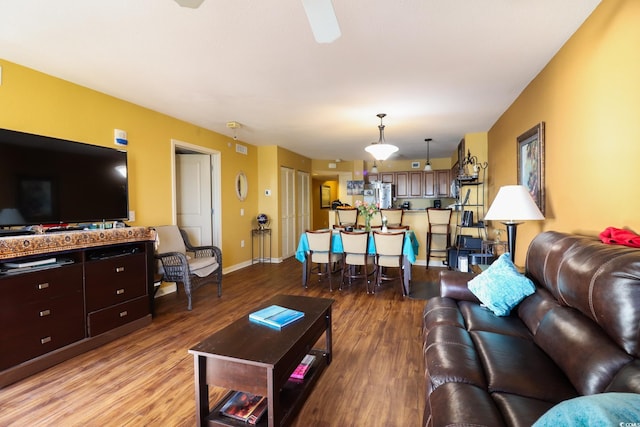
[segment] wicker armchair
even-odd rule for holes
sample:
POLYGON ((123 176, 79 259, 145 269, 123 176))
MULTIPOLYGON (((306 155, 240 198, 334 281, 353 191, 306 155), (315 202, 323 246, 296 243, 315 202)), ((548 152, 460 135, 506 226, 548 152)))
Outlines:
MULTIPOLYGON (((192 291, 198 287, 212 280, 218 283, 218 298, 222 293, 222 257, 221 250, 215 246, 192 246, 185 231, 180 229, 175 225, 155 227, 157 234, 155 258, 159 260, 159 273, 163 275, 163 280, 169 282, 183 283, 188 302, 188 310, 192 310, 192 291)), ((175 290, 178 294, 178 286, 175 290)))

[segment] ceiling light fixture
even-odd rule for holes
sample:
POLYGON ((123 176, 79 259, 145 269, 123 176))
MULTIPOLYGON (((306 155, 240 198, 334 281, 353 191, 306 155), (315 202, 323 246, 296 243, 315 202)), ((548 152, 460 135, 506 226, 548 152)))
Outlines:
POLYGON ((430 142, 433 140, 430 138, 428 138, 424 140, 427 144, 427 160, 424 169, 424 171, 432 171, 432 167, 430 163, 430 154, 429 150, 430 142))
POLYGON ((227 122, 226 126, 231 129, 233 129, 233 139, 236 140, 237 140, 237 129, 241 127, 240 123, 239 123, 235 121, 229 121, 231 122, 227 122))
POLYGON ((373 166, 370 171, 371 173, 376 174, 378 173, 378 170, 375 159, 374 162, 373 166))
POLYGON ((192 8, 194 9, 200 7, 204 0, 175 0, 181 7, 192 8))
POLYGON ((375 160, 383 161, 389 158, 390 155, 398 151, 398 147, 394 145, 386 143, 384 139, 384 129, 385 127, 382 122, 383 118, 387 115, 384 113, 380 113, 376 116, 380 118, 379 133, 379 140, 376 144, 375 142, 366 147, 365 150, 373 156, 375 160))

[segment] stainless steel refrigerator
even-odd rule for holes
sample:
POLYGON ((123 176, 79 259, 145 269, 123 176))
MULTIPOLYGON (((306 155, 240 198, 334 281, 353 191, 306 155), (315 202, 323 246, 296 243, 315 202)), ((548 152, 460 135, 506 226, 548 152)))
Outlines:
POLYGON ((367 185, 365 185, 363 199, 365 203, 372 203, 377 204, 381 209, 391 208, 393 204, 394 192, 394 187, 391 183, 374 182, 367 185))

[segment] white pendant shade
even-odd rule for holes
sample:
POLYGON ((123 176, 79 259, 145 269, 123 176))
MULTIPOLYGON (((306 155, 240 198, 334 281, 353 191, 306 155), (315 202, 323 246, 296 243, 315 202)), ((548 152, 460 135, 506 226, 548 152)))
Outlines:
POLYGON ((181 7, 194 8, 194 9, 200 7, 204 0, 175 0, 181 7))
POLYGON ((384 113, 380 113, 376 115, 380 119, 379 132, 379 140, 377 143, 373 143, 366 147, 365 146, 365 151, 371 154, 376 160, 381 161, 387 160, 392 154, 398 151, 398 147, 394 145, 386 143, 384 139, 384 129, 385 127, 382 122, 383 118, 387 115, 384 113))
POLYGON ((432 171, 432 167, 430 163, 430 150, 429 152, 430 142, 433 140, 430 138, 428 138, 424 140, 427 144, 427 160, 424 169, 424 171, 432 171))
POLYGON ((527 188, 521 185, 511 185, 501 187, 499 191, 484 218, 486 220, 497 220, 513 222, 523 220, 543 220, 545 219, 529 192, 527 188))
POLYGON ((394 153, 398 151, 398 147, 397 146, 385 143, 375 143, 366 147, 365 150, 373 156, 377 160, 382 161, 386 160, 394 153))

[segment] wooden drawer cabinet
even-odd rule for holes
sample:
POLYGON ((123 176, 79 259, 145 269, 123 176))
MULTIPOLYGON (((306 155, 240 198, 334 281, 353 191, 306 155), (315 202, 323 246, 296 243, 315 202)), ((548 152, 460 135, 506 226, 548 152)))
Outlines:
POLYGON ((130 300, 147 294, 147 284, 145 254, 140 253, 85 262, 86 288, 86 300, 88 313, 130 300))
MULTIPOLYGON (((31 269, 25 266, 4 272, 0 271, 0 356, 0 388, 27 376, 91 349, 102 343, 115 339, 151 323, 149 288, 154 288, 151 279, 153 268, 153 241, 138 242, 110 245, 101 245, 65 251, 51 251, 39 256, 26 256, 1 259, 0 263, 11 262, 16 264, 55 258, 59 263, 31 269)), ((9 264, 1 266, 8 269, 9 264)))
POLYGON ((8 311, 3 311, 0 317, 3 327, 0 336, 0 346, 3 350, 0 354, 0 370, 2 370, 63 347, 85 338, 83 300, 82 291, 64 297, 52 299, 45 302, 34 303, 8 311))
POLYGON ((26 304, 58 297, 67 294, 75 292, 82 292, 83 278, 83 273, 82 264, 74 264, 56 268, 46 269, 29 273, 13 275, 7 276, 0 281, 0 294, 2 297, 0 300, 0 312, 11 308, 11 306, 26 304))
POLYGON ((8 277, 0 282, 0 293, 4 296, 0 301, 0 344, 0 371, 7 368, 44 354, 85 338, 83 295, 82 289, 83 279, 81 263, 62 267, 8 277))
POLYGON ((149 301, 146 295, 132 300, 88 314, 88 328, 89 336, 92 337, 100 334, 132 321, 143 317, 149 313, 149 301))

